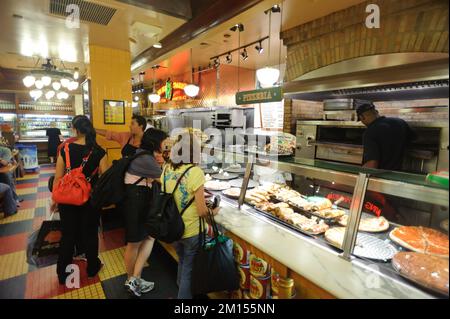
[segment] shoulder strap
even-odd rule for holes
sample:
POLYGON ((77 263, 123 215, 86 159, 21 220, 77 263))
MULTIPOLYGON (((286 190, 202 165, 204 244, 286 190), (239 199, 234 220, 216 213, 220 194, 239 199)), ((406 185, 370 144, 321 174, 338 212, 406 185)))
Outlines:
POLYGON ((194 195, 188 203, 183 209, 180 213, 181 217, 183 215, 185 211, 189 208, 194 201, 195 199, 195 193, 194 195))
POLYGON ((182 179, 186 174, 188 171, 194 167, 194 165, 193 165, 189 167, 182 173, 182 174, 177 181, 177 182, 172 192, 172 194, 174 194, 178 187, 182 179))
POLYGON ((65 153, 66 165, 66 169, 69 170, 71 169, 70 157, 69 150, 69 143, 66 143, 64 146, 65 153))

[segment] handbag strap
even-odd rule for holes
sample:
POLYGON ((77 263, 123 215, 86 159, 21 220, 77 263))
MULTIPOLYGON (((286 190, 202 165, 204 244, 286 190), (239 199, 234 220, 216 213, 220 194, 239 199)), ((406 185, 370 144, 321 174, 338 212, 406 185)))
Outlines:
POLYGON ((66 166, 66 170, 69 171, 71 170, 70 156, 69 151, 69 143, 65 143, 64 148, 65 152, 66 166))

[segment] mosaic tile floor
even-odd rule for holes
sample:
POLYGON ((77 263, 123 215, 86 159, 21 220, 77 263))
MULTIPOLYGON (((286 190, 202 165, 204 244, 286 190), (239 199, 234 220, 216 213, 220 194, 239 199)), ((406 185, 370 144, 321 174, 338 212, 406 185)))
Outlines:
MULTIPOLYGON (((59 285, 56 274, 56 265, 39 268, 27 263, 26 249, 29 235, 39 229, 48 214, 49 201, 51 195, 47 188, 48 178, 54 174, 54 166, 42 166, 39 173, 28 174, 23 178, 17 181, 17 192, 20 198, 24 199, 17 214, 6 218, 0 211, 0 299, 7 298, 21 299, 27 298, 82 299, 99 299, 132 298, 123 287, 126 276, 123 256, 124 252, 124 232, 120 225, 120 220, 106 215, 102 218, 103 222, 103 233, 99 233, 100 245, 100 258, 105 265, 95 278, 88 278, 85 269, 84 261, 75 261, 80 267, 80 288, 67 288, 63 285, 59 285)), ((143 270, 143 279, 155 281, 155 289, 141 298, 176 298, 177 289, 176 282, 176 263, 161 246, 156 245, 149 259, 150 264, 143 270)))

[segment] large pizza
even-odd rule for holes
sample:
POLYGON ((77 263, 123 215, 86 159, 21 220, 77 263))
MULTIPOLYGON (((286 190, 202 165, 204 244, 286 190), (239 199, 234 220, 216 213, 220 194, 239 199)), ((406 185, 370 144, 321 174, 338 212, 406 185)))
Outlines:
MULTIPOLYGON (((360 222, 358 229, 361 231, 368 232, 381 232, 385 231, 389 229, 389 223, 384 217, 380 216, 381 217, 369 216, 362 216, 360 222)), ((348 215, 344 215, 338 219, 338 223, 342 226, 347 226, 349 217, 348 215)))
POLYGON ((395 255, 392 261, 393 267, 403 276, 425 287, 449 295, 449 261, 448 259, 415 252, 400 252, 395 255))
POLYGON ((413 251, 441 257, 449 258, 449 241, 448 236, 436 230, 429 228, 418 226, 402 226, 394 229, 390 234, 391 240, 404 247, 413 251))

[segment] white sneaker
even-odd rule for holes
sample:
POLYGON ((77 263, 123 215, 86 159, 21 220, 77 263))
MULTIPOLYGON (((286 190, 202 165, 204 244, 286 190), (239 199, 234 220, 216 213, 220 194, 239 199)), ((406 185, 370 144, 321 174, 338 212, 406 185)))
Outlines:
POLYGON ((135 296, 139 297, 142 295, 139 283, 137 278, 131 277, 130 279, 126 280, 125 285, 125 286, 129 292, 135 296))
POLYGON ((143 293, 147 293, 154 289, 155 282, 150 282, 145 280, 141 278, 137 278, 137 280, 139 284, 140 292, 143 293))

